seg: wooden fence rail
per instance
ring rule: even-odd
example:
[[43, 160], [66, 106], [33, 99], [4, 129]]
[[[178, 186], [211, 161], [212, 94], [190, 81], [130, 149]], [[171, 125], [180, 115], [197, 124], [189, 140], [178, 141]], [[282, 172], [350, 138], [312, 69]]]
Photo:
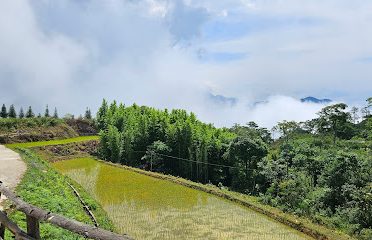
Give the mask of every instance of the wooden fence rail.
[[101, 240], [132, 240], [132, 238], [126, 235], [121, 235], [102, 229], [79, 222], [75, 220], [68, 219], [60, 215], [49, 212], [32, 205], [25, 202], [17, 196], [0, 182], [0, 195], [3, 194], [12, 202], [16, 209], [26, 214], [27, 228], [27, 234], [6, 216], [5, 212], [0, 211], [0, 240], [4, 238], [4, 232], [6, 228], [15, 235], [15, 239], [28, 240], [40, 239], [39, 222], [46, 222], [78, 234], [86, 238]]

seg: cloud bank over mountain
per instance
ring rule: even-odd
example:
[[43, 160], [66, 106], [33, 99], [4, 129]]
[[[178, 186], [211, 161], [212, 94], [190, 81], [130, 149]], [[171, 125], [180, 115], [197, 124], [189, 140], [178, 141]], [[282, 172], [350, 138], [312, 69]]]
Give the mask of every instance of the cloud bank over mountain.
[[[48, 0], [36, 1], [11, 0], [0, 2], [0, 103], [13, 104], [20, 106], [34, 105], [38, 112], [47, 104], [57, 107], [62, 112], [80, 113], [88, 106], [95, 110], [103, 98], [120, 100], [128, 104], [136, 103], [162, 108], [183, 108], [194, 112], [204, 120], [212, 122], [219, 126], [228, 126], [236, 122], [243, 123], [253, 120], [266, 126], [271, 126], [281, 119], [304, 120], [315, 116], [321, 105], [302, 103], [296, 99], [311, 95], [354, 103], [365, 99], [372, 91], [372, 61], [372, 31], [370, 24], [372, 17], [372, 4], [365, 1], [328, 0], [324, 1], [317, 0], [305, 3], [294, 0], [283, 1], [271, 0], [236, 0], [226, 1], [204, 0], [160, 0], [58, 1]], [[264, 104], [253, 104], [259, 101], [268, 101]], [[218, 96], [213, 101], [209, 95]], [[224, 104], [224, 97], [231, 100]]]

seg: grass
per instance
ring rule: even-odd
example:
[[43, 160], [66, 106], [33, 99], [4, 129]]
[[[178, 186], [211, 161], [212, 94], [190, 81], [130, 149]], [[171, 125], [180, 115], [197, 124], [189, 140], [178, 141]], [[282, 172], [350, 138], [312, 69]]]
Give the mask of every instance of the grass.
[[93, 140], [97, 140], [100, 138], [97, 136], [80, 136], [80, 137], [64, 139], [56, 140], [45, 141], [33, 142], [20, 143], [6, 144], [7, 147], [12, 149], [19, 148], [24, 148], [39, 147], [43, 146], [60, 145], [72, 143], [88, 141]]
[[257, 197], [226, 190], [222, 190], [213, 185], [206, 185], [170, 175], [164, 175], [164, 174], [146, 171], [140, 169], [127, 166], [99, 160], [100, 161], [115, 166], [156, 178], [166, 180], [191, 188], [212, 194], [237, 203], [241, 205], [252, 209], [269, 217], [307, 234], [317, 239], [328, 239], [343, 240], [354, 239], [352, 237], [337, 230], [330, 229], [324, 226], [312, 222], [306, 218], [296, 216], [291, 214], [285, 213], [279, 209], [268, 205], [262, 204]]
[[[27, 170], [16, 190], [17, 194], [24, 200], [29, 203], [37, 206], [41, 208], [87, 224], [93, 225], [92, 221], [83, 209], [81, 204], [74, 194], [72, 190], [67, 183], [70, 182], [77, 189], [84, 200], [94, 213], [101, 228], [113, 231], [114, 227], [112, 223], [108, 218], [105, 212], [99, 204], [82, 188], [79, 185], [58, 173], [54, 168], [50, 167], [49, 163], [36, 156], [31, 150], [18, 148], [18, 151], [27, 165]], [[42, 223], [40, 227], [42, 239], [84, 239], [84, 238], [61, 228], [52, 225], [47, 223]], [[12, 211], [10, 216], [21, 228], [25, 229], [25, 215], [17, 211]]]
[[293, 229], [245, 207], [210, 194], [177, 184], [173, 182], [140, 174], [131, 170], [117, 167], [91, 158], [78, 158], [65, 161], [59, 161], [52, 165], [84, 187], [103, 207], [118, 229], [120, 233], [127, 233], [137, 239], [248, 239], [264, 239], [268, 240], [275, 239], [309, 239], [311, 238]]

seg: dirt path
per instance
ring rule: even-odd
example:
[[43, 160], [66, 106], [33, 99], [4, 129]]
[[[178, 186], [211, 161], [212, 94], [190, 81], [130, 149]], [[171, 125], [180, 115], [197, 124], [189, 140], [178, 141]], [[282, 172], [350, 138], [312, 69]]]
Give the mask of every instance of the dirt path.
[[[0, 179], [4, 184], [12, 189], [16, 187], [20, 180], [23, 174], [26, 170], [26, 165], [22, 160], [19, 154], [9, 149], [2, 145], [0, 145]], [[0, 210], [2, 209], [1, 205], [1, 201], [5, 198], [1, 195], [0, 204]]]

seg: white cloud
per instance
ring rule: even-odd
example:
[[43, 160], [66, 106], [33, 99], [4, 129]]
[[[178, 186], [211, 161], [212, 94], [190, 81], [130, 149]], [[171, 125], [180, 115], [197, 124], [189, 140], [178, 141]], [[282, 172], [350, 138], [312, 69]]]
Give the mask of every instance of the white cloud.
[[149, 6], [149, 13], [152, 15], [159, 16], [164, 18], [166, 15], [168, 11], [168, 9], [167, 2], [163, 1], [164, 2], [160, 2], [155, 0], [148, 0], [146, 1]]
[[1, 83], [8, 87], [1, 88], [1, 101], [24, 103], [28, 101], [32, 102], [37, 101], [43, 105], [47, 103], [45, 99], [49, 102], [55, 103], [61, 100], [60, 98], [67, 95], [58, 91], [71, 82], [74, 74], [78, 71], [86, 56], [85, 48], [73, 40], [61, 34], [56, 33], [52, 34], [46, 34], [39, 29], [34, 16], [32, 10], [26, 1], [14, 0], [16, 1], [5, 1], [1, 3], [0, 14], [0, 69]]
[[251, 112], [252, 116], [252, 120], [258, 123], [263, 126], [269, 127], [273, 126], [278, 122], [285, 120], [290, 121], [295, 121], [299, 122], [308, 120], [317, 117], [316, 113], [320, 111], [325, 105], [320, 104], [308, 103], [303, 103], [297, 99], [291, 97], [283, 96], [271, 96], [267, 101], [267, 103], [258, 104], [257, 106], [253, 108]]
[[[304, 3], [296, 0], [281, 1], [267, 0], [244, 1], [238, 0], [225, 1], [205, 0], [172, 1], [168, 0], [52, 1], [29, 1], [16, 0], [1, 2], [0, 14], [0, 101], [9, 104], [42, 106], [46, 104], [55, 105], [62, 111], [81, 112], [89, 105], [94, 110], [100, 103], [103, 97], [123, 101], [127, 104], [136, 102], [157, 107], [184, 108], [196, 112], [203, 120], [215, 123], [220, 126], [246, 122], [254, 120], [268, 127], [281, 119], [304, 120], [311, 117], [322, 106], [303, 104], [288, 96], [298, 98], [310, 95], [355, 101], [365, 99], [372, 91], [370, 77], [372, 73], [371, 63], [356, 60], [372, 57], [372, 31], [370, 27], [372, 4], [364, 1], [317, 0]], [[200, 61], [197, 57], [197, 49], [206, 49], [206, 53], [246, 53], [245, 57], [237, 60], [220, 63]], [[239, 98], [238, 104], [233, 107], [220, 106], [207, 101], [206, 92]], [[267, 99], [268, 103], [250, 107], [255, 101]]]
[[249, 0], [241, 0], [241, 2], [244, 6], [250, 10], [255, 10], [257, 9], [257, 5], [255, 1]]
[[302, 122], [317, 117], [317, 113], [326, 105], [311, 103], [303, 103], [298, 99], [292, 98], [292, 97], [276, 95], [270, 97], [264, 101], [253, 104], [248, 107], [245, 103], [239, 102], [236, 106], [231, 107], [209, 103], [211, 105], [205, 107], [204, 109], [198, 109], [201, 114], [198, 114], [200, 118], [208, 122], [215, 122], [217, 126], [232, 126], [234, 123], [245, 124], [250, 121], [254, 121], [261, 126], [270, 129], [279, 122], [284, 120]]

